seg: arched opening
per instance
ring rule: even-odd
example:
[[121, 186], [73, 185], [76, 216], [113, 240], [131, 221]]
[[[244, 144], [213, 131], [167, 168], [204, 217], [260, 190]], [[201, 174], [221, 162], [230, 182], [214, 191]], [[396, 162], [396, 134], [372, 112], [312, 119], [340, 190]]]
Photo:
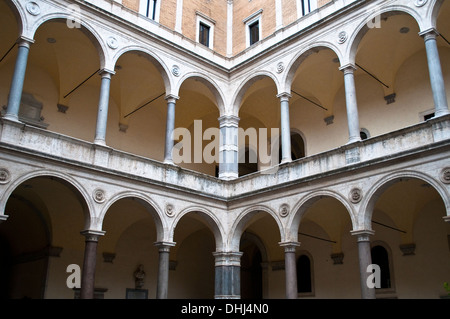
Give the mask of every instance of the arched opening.
[[182, 167], [206, 174], [211, 176], [215, 176], [219, 165], [219, 123], [218, 119], [220, 116], [218, 90], [207, 80], [199, 76], [196, 76], [185, 79], [180, 87], [179, 98], [176, 103], [175, 128], [175, 142], [173, 156], [174, 162]]
[[[100, 239], [97, 249], [102, 258], [97, 261], [96, 288], [103, 291], [104, 298], [109, 299], [156, 298], [156, 293], [158, 270], [158, 248], [153, 244], [158, 241], [158, 227], [162, 228], [159, 216], [154, 207], [140, 195], [129, 195], [117, 200], [108, 208], [103, 221], [102, 228], [107, 234]], [[136, 281], [135, 272], [140, 266], [145, 274], [141, 281]]]
[[163, 78], [164, 71], [158, 61], [147, 53], [137, 50], [126, 52], [119, 57], [115, 65], [115, 73], [111, 81], [111, 97], [110, 110], [108, 116], [107, 145], [117, 149], [160, 161], [164, 161], [164, 140], [166, 125], [167, 105], [165, 84]]
[[[298, 133], [294, 131], [291, 131], [291, 159], [294, 161], [298, 159], [304, 158], [306, 156], [305, 149], [305, 142], [302, 136]], [[280, 147], [279, 145], [279, 162], [281, 163], [282, 158], [281, 141], [281, 137], [279, 140]]]
[[[239, 100], [240, 104], [239, 115], [239, 126], [243, 135], [239, 136], [239, 150], [254, 149], [257, 155], [258, 171], [278, 164], [278, 141], [280, 134], [280, 102], [277, 96], [277, 89], [276, 84], [272, 78], [266, 75], [259, 75], [247, 81], [241, 89], [242, 96]], [[239, 157], [243, 156], [239, 153]]]
[[94, 140], [96, 124], [98, 99], [100, 91], [100, 77], [98, 73], [100, 67], [100, 55], [99, 46], [95, 38], [85, 26], [71, 29], [67, 27], [65, 19], [55, 19], [43, 23], [37, 30], [34, 38], [35, 42], [30, 48], [19, 116], [21, 120], [30, 125], [90, 142]]
[[176, 246], [171, 249], [171, 259], [174, 266], [170, 272], [169, 289], [169, 298], [194, 299], [210, 299], [214, 298], [215, 292], [215, 259], [213, 254], [221, 243], [219, 227], [216, 223], [209, 215], [195, 211], [191, 211], [181, 217], [181, 218], [176, 224], [174, 231], [174, 239]]
[[[389, 275], [381, 273], [385, 287], [389, 283], [388, 287], [382, 289], [387, 291], [377, 291], [377, 297], [396, 297], [398, 293], [402, 293], [405, 298], [422, 298], [438, 291], [443, 294], [443, 283], [446, 279], [450, 265], [450, 258], [448, 254], [448, 237], [450, 226], [442, 220], [446, 213], [446, 208], [441, 196], [434, 187], [424, 179], [405, 176], [395, 178], [387, 182], [378, 188], [371, 199], [373, 203], [373, 213], [366, 216], [366, 220], [370, 217], [372, 228], [376, 233], [371, 239], [374, 246], [381, 242], [383, 247], [387, 252], [389, 264]], [[378, 248], [380, 255], [371, 261], [387, 268], [385, 254], [382, 249]], [[394, 269], [402, 270], [394, 273]], [[402, 289], [409, 287], [407, 292]], [[392, 247], [392, 252], [387, 248]]]
[[31, 178], [20, 184], [10, 195], [6, 204], [5, 213], [9, 216], [7, 220], [0, 224], [0, 253], [2, 257], [1, 268], [6, 271], [0, 273], [0, 282], [7, 284], [0, 289], [2, 297], [10, 299], [17, 299], [28, 298], [33, 299], [56, 298], [73, 298], [73, 290], [67, 287], [65, 280], [47, 280], [61, 273], [65, 274], [67, 265], [72, 264], [83, 265], [84, 242], [80, 232], [84, 228], [87, 211], [86, 205], [82, 196], [74, 186], [59, 178], [47, 176]]

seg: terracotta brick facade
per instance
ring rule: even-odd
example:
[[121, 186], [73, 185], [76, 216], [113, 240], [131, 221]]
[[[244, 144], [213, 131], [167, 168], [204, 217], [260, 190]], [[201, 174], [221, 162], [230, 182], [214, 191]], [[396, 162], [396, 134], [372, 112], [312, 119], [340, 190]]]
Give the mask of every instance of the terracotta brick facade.
[[[227, 49], [227, 0], [183, 0], [183, 7], [181, 31], [183, 35], [192, 40], [197, 42], [197, 16], [207, 17], [212, 23], [214, 27], [213, 41], [213, 45], [212, 49], [222, 55], [226, 55]], [[274, 33], [276, 29], [276, 23], [275, 0], [233, 0], [233, 23], [232, 38], [233, 46], [232, 53], [234, 55], [242, 51], [246, 48], [246, 27], [244, 20], [253, 14], [261, 10], [261, 37], [262, 39]], [[174, 30], [176, 25], [177, 0], [161, 0], [161, 5], [159, 23], [169, 28]], [[297, 0], [281, 0], [282, 8], [282, 25], [286, 26], [296, 21], [298, 17]], [[147, 1], [145, 0], [123, 0], [122, 5], [138, 12], [140, 1]], [[321, 7], [333, 0], [317, 0], [317, 7]]]

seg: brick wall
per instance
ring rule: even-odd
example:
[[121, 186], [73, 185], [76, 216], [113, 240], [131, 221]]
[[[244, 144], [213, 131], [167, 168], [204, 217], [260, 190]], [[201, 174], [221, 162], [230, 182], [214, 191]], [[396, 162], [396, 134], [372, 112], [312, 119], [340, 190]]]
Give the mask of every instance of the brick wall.
[[282, 0], [283, 20], [283, 26], [286, 26], [293, 22], [297, 20], [297, 2], [294, 0]]
[[160, 24], [161, 24], [173, 30], [175, 29], [176, 15], [176, 9], [177, 1], [175, 0], [161, 0], [160, 17]]
[[131, 9], [135, 11], [139, 11], [139, 1], [141, 0], [122, 0], [122, 2], [123, 6], [124, 6]]
[[205, 16], [215, 21], [214, 28], [214, 32], [213, 49], [219, 53], [224, 55], [226, 54], [227, 6], [227, 1], [223, 0], [183, 0], [183, 12], [182, 29], [183, 35], [195, 41], [199, 41], [196, 39], [197, 21], [197, 12], [199, 12]]

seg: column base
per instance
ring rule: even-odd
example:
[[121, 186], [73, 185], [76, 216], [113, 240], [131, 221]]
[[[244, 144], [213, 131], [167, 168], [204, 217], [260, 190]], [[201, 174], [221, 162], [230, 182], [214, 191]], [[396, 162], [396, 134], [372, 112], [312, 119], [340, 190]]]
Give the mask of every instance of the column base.
[[433, 117], [437, 117], [444, 116], [450, 114], [450, 110], [446, 109], [448, 110], [443, 109], [441, 110], [439, 110], [435, 112], [435, 116]]
[[216, 295], [215, 294], [214, 299], [241, 299], [241, 296], [239, 295]]

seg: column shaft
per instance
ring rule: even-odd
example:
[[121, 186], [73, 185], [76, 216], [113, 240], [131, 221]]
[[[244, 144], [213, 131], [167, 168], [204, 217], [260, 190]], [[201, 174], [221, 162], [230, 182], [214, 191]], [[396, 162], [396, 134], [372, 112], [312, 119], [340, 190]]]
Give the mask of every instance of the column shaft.
[[375, 288], [369, 288], [367, 284], [367, 279], [371, 273], [367, 272], [368, 265], [372, 265], [370, 240], [369, 236], [373, 235], [373, 231], [355, 231], [351, 233], [357, 236], [358, 248], [359, 267], [360, 275], [361, 297], [363, 299], [375, 299]]
[[445, 115], [450, 113], [448, 107], [447, 97], [446, 94], [444, 81], [439, 55], [436, 39], [437, 33], [433, 28], [432, 30], [428, 30], [423, 33], [422, 34], [424, 38], [427, 56], [428, 68], [429, 68], [430, 82], [432, 90], [435, 107], [435, 117]]
[[173, 156], [172, 154], [174, 145], [173, 134], [175, 127], [175, 109], [176, 101], [178, 97], [172, 95], [166, 96], [167, 104], [167, 117], [166, 121], [165, 144], [164, 163], [173, 164]]
[[280, 104], [281, 126], [281, 144], [282, 156], [281, 163], [292, 162], [291, 151], [290, 123], [289, 104], [290, 94], [284, 93], [276, 96], [280, 98]]
[[285, 271], [286, 293], [286, 299], [297, 299], [298, 297], [297, 277], [296, 256], [296, 248], [301, 244], [297, 242], [289, 242], [287, 243], [280, 243], [280, 245], [284, 247], [285, 251]]
[[169, 268], [169, 264], [170, 248], [176, 244], [174, 243], [165, 243], [159, 242], [154, 244], [159, 247], [159, 258], [158, 275], [157, 284], [156, 299], [167, 299], [168, 295]]
[[98, 239], [105, 232], [89, 231], [83, 231], [82, 234], [86, 237], [85, 244], [85, 250], [81, 281], [80, 299], [94, 299], [95, 279], [96, 258]]
[[19, 121], [19, 112], [25, 77], [27, 64], [31, 41], [22, 39], [18, 45], [18, 53], [17, 57], [13, 76], [11, 84], [10, 90], [5, 118], [15, 121]]
[[112, 72], [107, 71], [103, 71], [101, 74], [101, 84], [99, 101], [98, 106], [98, 112], [96, 130], [94, 144], [106, 145], [106, 134], [108, 115], [109, 101], [110, 89], [110, 85]]
[[240, 299], [240, 259], [243, 253], [237, 252], [214, 252], [213, 254], [215, 257], [215, 299]]
[[356, 91], [354, 79], [354, 74], [355, 66], [350, 65], [340, 68], [344, 73], [344, 78], [346, 101], [347, 116], [349, 135], [349, 144], [361, 140], [360, 133], [359, 118], [357, 104]]
[[226, 180], [236, 179], [239, 175], [238, 145], [239, 129], [238, 125], [239, 121], [239, 118], [235, 116], [223, 116], [219, 118], [220, 126], [219, 168], [219, 178]]

